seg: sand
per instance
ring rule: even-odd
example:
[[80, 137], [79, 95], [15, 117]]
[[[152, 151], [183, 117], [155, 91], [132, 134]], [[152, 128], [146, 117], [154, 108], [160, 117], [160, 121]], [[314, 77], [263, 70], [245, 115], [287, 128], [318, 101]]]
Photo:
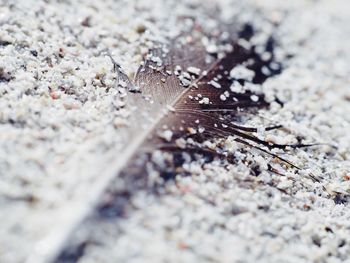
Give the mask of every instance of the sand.
[[[274, 34], [280, 45], [276, 51], [282, 60], [288, 53], [294, 56], [282, 61], [284, 68], [282, 74], [272, 77], [260, 87], [271, 101], [276, 96], [285, 103], [283, 107], [273, 102], [271, 107], [245, 119], [244, 124], [262, 127], [272, 123], [285, 125], [289, 132], [258, 133], [262, 138], [281, 143], [295, 143], [298, 136], [303, 136], [305, 142], [324, 144], [294, 151], [285, 156], [302, 167], [302, 171], [286, 170], [272, 158], [256, 150], [244, 151], [244, 147], [229, 139], [222, 141], [230, 151], [242, 156], [242, 161], [235, 165], [218, 161], [204, 166], [194, 161], [184, 167], [193, 176], [177, 178], [176, 183], [165, 186], [163, 199], [139, 191], [133, 198], [130, 213], [126, 219], [115, 222], [96, 222], [86, 225], [89, 238], [95, 241], [86, 250], [78, 262], [343, 262], [349, 260], [350, 246], [349, 200], [350, 188], [350, 99], [349, 95], [350, 73], [350, 5], [345, 1], [294, 1], [288, 4], [275, 1], [248, 1], [244, 4], [223, 0], [216, 3], [224, 10], [216, 16], [228, 21], [234, 17], [241, 23], [250, 22], [263, 32], [253, 42], [258, 43], [271, 33], [271, 23], [278, 21], [280, 25]], [[132, 77], [142, 60], [155, 41], [166, 43], [180, 32], [188, 30], [187, 22], [179, 22], [177, 18], [185, 15], [194, 16], [207, 32], [218, 26], [215, 19], [209, 20], [206, 9], [216, 10], [209, 4], [205, 5], [200, 1], [123, 1], [79, 1], [71, 2], [21, 1], [3, 1], [0, 5], [0, 216], [0, 262], [44, 262], [79, 219], [81, 212], [89, 206], [88, 200], [94, 184], [102, 177], [111, 175], [126, 143], [122, 139], [120, 126], [127, 121], [128, 111], [123, 109], [119, 91], [115, 87], [116, 77], [109, 54], [116, 60], [126, 74]], [[255, 177], [245, 163], [248, 159], [260, 167], [261, 174]], [[281, 176], [266, 171], [267, 164], [272, 164], [285, 176]], [[313, 182], [309, 176], [312, 172], [321, 182]]]

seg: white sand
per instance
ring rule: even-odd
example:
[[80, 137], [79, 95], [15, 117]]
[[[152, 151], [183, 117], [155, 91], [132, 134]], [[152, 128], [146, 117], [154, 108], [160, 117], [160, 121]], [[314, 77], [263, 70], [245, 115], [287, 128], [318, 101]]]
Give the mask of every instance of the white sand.
[[[252, 176], [244, 164], [225, 167], [215, 162], [203, 169], [194, 163], [186, 167], [194, 176], [178, 179], [178, 187], [169, 186], [167, 198], [159, 199], [140, 193], [133, 198], [136, 208], [126, 221], [102, 226], [93, 238], [104, 245], [90, 246], [79, 262], [258, 262], [342, 262], [348, 259], [350, 251], [350, 214], [349, 210], [350, 178], [350, 89], [350, 4], [346, 1], [297, 1], [288, 4], [277, 1], [250, 1], [252, 6], [264, 9], [261, 16], [252, 17], [250, 12], [242, 12], [242, 6], [232, 1], [219, 1], [225, 12], [221, 16], [229, 18], [237, 13], [241, 21], [249, 21], [268, 31], [269, 22], [264, 23], [264, 17], [282, 22], [276, 34], [281, 43], [280, 54], [292, 53], [294, 57], [285, 63], [285, 69], [282, 74], [268, 80], [262, 87], [269, 98], [276, 96], [286, 102], [283, 108], [273, 103], [271, 109], [261, 111], [261, 117], [250, 118], [246, 124], [265, 125], [272, 122], [282, 124], [290, 130], [289, 134], [260, 135], [282, 143], [293, 143], [297, 135], [304, 135], [307, 142], [329, 143], [337, 148], [325, 145], [297, 151], [288, 158], [304, 168], [302, 173], [286, 172], [276, 163], [276, 167], [288, 175], [283, 177], [266, 172], [266, 164], [274, 161], [256, 150], [244, 157], [258, 163], [263, 173], [258, 177]], [[41, 254], [52, 250], [51, 234], [69, 228], [86, 201], [91, 188], [99, 177], [112, 173], [120, 149], [125, 144], [119, 135], [119, 124], [126, 119], [124, 110], [118, 110], [120, 95], [115, 88], [115, 74], [106, 52], [110, 53], [128, 75], [132, 75], [154, 40], [163, 41], [186, 29], [186, 23], [177, 23], [176, 18], [182, 15], [194, 15], [209, 31], [212, 25], [201, 8], [193, 8], [179, 1], [137, 1], [83, 1], [52, 3], [41, 1], [0, 1], [0, 223], [0, 263], [24, 262], [27, 258], [37, 263]], [[307, 177], [309, 171], [315, 174], [322, 183], [314, 183]], [[341, 193], [345, 204], [335, 204], [336, 193]], [[227, 142], [233, 149], [243, 147]], [[276, 189], [283, 189], [290, 194], [286, 194]], [[192, 0], [194, 5], [202, 2]]]

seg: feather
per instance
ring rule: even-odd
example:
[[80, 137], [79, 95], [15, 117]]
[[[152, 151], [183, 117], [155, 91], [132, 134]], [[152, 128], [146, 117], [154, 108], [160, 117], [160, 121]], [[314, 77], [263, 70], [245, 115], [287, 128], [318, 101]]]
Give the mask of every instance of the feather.
[[[232, 162], [231, 157], [200, 145], [204, 141], [234, 136], [236, 141], [250, 147], [258, 149], [277, 158], [295, 168], [300, 169], [289, 161], [270, 152], [271, 148], [285, 149], [289, 147], [303, 147], [310, 146], [301, 144], [293, 145], [272, 144], [256, 137], [253, 133], [258, 130], [254, 127], [243, 127], [231, 121], [238, 112], [254, 112], [258, 109], [270, 106], [265, 100], [263, 94], [250, 91], [238, 92], [232, 86], [232, 82], [241, 87], [247, 81], [256, 84], [262, 84], [269, 76], [263, 73], [263, 68], [269, 68], [270, 76], [281, 72], [281, 65], [272, 68], [270, 64], [274, 61], [273, 52], [270, 60], [263, 60], [253, 48], [247, 49], [233, 40], [231, 52], [226, 53], [224, 57], [220, 59], [209, 56], [204, 47], [196, 43], [184, 44], [175, 40], [171, 47], [166, 47], [159, 44], [145, 59], [143, 66], [139, 68], [134, 81], [130, 81], [114, 60], [114, 69], [118, 75], [118, 80], [130, 93], [126, 96], [127, 104], [133, 111], [129, 118], [129, 126], [124, 129], [122, 135], [124, 140], [129, 142], [120, 153], [121, 158], [113, 177], [103, 177], [96, 184], [91, 199], [90, 205], [77, 221], [78, 229], [84, 228], [86, 224], [100, 220], [122, 217], [126, 214], [124, 209], [133, 194], [141, 189], [153, 192], [157, 195], [159, 186], [150, 185], [148, 174], [152, 171], [156, 171], [164, 181], [174, 178], [184, 161], [181, 154], [185, 152], [193, 156], [200, 154], [206, 161], [211, 161], [214, 157], [224, 158]], [[75, 262], [82, 254], [87, 240], [80, 241], [65, 247], [56, 260], [58, 262]], [[230, 71], [239, 65], [245, 65], [249, 71], [254, 73], [249, 80], [230, 74]], [[248, 39], [251, 35], [251, 28], [247, 27], [238, 35]], [[274, 40], [270, 38], [266, 44], [266, 48], [269, 52], [273, 51]], [[182, 139], [191, 139], [193, 144], [178, 144]], [[162, 154], [159, 162], [153, 158], [156, 151]], [[265, 129], [266, 131], [282, 128], [277, 125]], [[74, 234], [70, 239], [72, 243], [75, 238]], [[66, 241], [62, 239], [61, 245]], [[80, 223], [88, 215], [87, 219]], [[68, 230], [66, 238], [70, 234]]]

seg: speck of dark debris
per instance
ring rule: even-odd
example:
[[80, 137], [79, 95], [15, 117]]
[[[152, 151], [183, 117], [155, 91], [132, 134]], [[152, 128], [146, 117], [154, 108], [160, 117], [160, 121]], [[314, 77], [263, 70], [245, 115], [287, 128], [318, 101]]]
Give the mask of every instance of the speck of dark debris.
[[31, 50], [30, 53], [35, 57], [37, 57], [38, 56], [38, 52], [35, 50]]
[[333, 200], [334, 200], [335, 204], [339, 204], [337, 205], [343, 204], [343, 205], [347, 204], [349, 200], [348, 200], [349, 198], [348, 197], [343, 195], [343, 194], [338, 193]]

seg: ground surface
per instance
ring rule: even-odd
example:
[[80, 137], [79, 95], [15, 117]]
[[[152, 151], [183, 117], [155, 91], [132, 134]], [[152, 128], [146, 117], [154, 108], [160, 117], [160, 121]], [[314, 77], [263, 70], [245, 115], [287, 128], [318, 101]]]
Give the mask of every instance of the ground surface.
[[[346, 1], [294, 1], [288, 4], [277, 1], [248, 1], [244, 5], [234, 1], [218, 1], [220, 12], [211, 4], [204, 5], [201, 1], [143, 1], [79, 1], [71, 2], [25, 1], [2, 1], [0, 5], [0, 218], [0, 262], [42, 262], [56, 250], [60, 240], [64, 239], [89, 205], [87, 201], [96, 182], [112, 174], [125, 144], [120, 127], [127, 118], [127, 112], [118, 108], [120, 93], [115, 87], [116, 76], [109, 54], [117, 61], [128, 75], [132, 76], [154, 41], [163, 42], [190, 28], [189, 22], [178, 17], [193, 17], [208, 33], [218, 27], [217, 18], [227, 21], [234, 18], [237, 23], [249, 22], [262, 31], [261, 38], [271, 33], [271, 23], [278, 23], [279, 27], [274, 33], [279, 43], [276, 56], [293, 55], [284, 62], [282, 74], [272, 77], [261, 86], [268, 99], [276, 96], [285, 103], [283, 107], [274, 102], [269, 109], [261, 110], [258, 116], [250, 116], [244, 124], [260, 127], [273, 123], [281, 124], [288, 129], [288, 136], [278, 132], [273, 135], [257, 134], [267, 139], [282, 143], [294, 143], [301, 134], [307, 142], [317, 142], [326, 144], [304, 149], [299, 149], [285, 156], [304, 169], [300, 172], [286, 171], [275, 164], [285, 176], [277, 175], [266, 171], [267, 164], [275, 161], [253, 149], [243, 157], [257, 164], [262, 172], [256, 177], [243, 162], [236, 165], [215, 162], [204, 166], [195, 162], [184, 167], [192, 176], [179, 179], [165, 188], [165, 195], [161, 199], [138, 192], [132, 199], [132, 209], [126, 218], [117, 222], [95, 222], [85, 227], [93, 229], [92, 240], [78, 262], [342, 262], [349, 260], [350, 248], [350, 134], [350, 50], [350, 4]], [[223, 143], [233, 152], [243, 147], [229, 139]], [[307, 176], [311, 172], [320, 180], [316, 183]], [[210, 19], [207, 9], [218, 17]], [[259, 38], [251, 40], [259, 44]]]

